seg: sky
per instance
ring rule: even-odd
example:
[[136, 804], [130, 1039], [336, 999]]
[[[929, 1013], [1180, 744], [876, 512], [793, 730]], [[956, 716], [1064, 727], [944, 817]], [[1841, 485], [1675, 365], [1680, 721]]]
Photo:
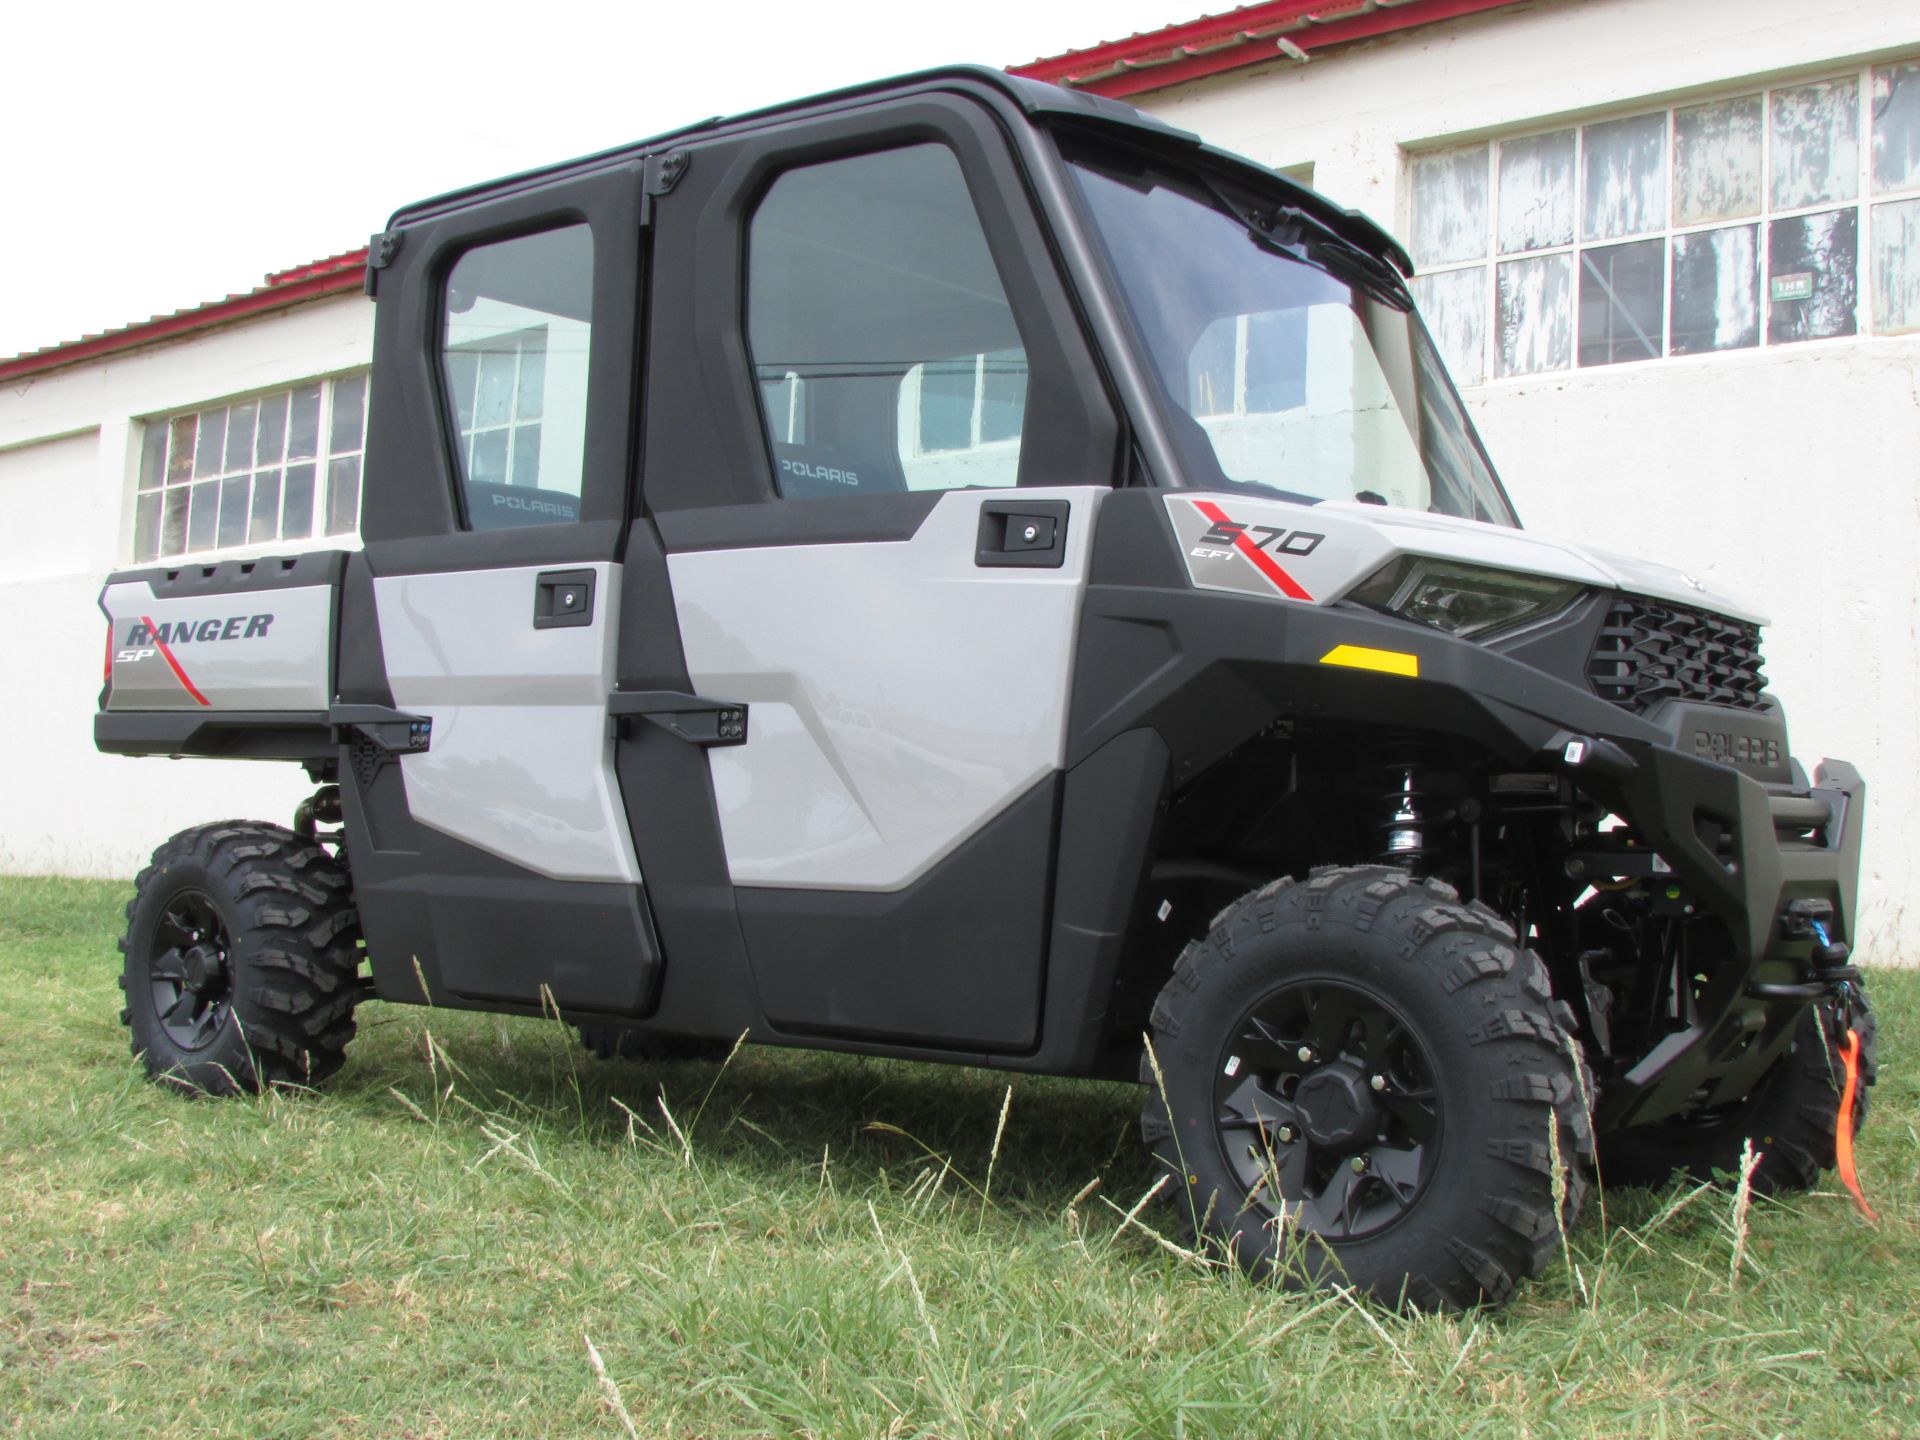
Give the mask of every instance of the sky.
[[478, 181], [628, 142], [718, 113], [732, 113], [886, 75], [957, 61], [1011, 65], [1228, 8], [1217, 0], [970, 0], [950, 5], [866, 0], [723, 0], [719, 3], [593, 5], [571, 0], [431, 4], [416, 0], [330, 6], [178, 0], [138, 3], [67, 2], [14, 7], [0, 64], [6, 123], [0, 154], [0, 358], [250, 289], [270, 273], [361, 246], [401, 204]]

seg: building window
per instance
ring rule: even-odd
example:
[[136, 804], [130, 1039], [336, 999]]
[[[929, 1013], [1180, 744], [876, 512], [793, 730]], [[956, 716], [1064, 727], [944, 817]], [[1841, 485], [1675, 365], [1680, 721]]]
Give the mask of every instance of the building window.
[[1920, 60], [1415, 157], [1412, 162], [1413, 248], [1422, 273], [1413, 285], [1423, 313], [1459, 384], [1677, 355], [1759, 348], [1863, 333], [1920, 331]]
[[362, 457], [364, 449], [367, 374], [362, 372], [225, 405], [146, 422], [135, 504], [133, 562], [141, 563], [204, 552], [352, 534], [357, 528]]

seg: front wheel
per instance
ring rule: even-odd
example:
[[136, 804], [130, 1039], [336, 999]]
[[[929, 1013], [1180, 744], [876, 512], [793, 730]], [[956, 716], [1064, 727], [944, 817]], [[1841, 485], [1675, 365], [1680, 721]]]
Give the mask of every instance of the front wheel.
[[161, 846], [137, 879], [123, 939], [125, 1011], [133, 1048], [155, 1079], [185, 1090], [216, 1095], [252, 1092], [273, 1084], [316, 1085], [336, 1072], [355, 1028], [353, 1012], [361, 993], [358, 918], [346, 869], [317, 844], [279, 826], [235, 820], [183, 831]]
[[[1812, 1189], [1823, 1170], [1834, 1167], [1843, 1064], [1832, 1018], [1832, 1001], [1808, 1007], [1797, 1025], [1793, 1041], [1751, 1094], [1741, 1101], [1607, 1134], [1600, 1144], [1601, 1175], [1608, 1185], [1660, 1185], [1678, 1171], [1699, 1182], [1739, 1172], [1744, 1147], [1749, 1138], [1759, 1158], [1749, 1183], [1763, 1195]], [[1863, 1122], [1878, 1072], [1877, 1026], [1863, 986], [1856, 982], [1853, 1025], [1860, 1037], [1859, 1084], [1851, 1122], [1855, 1133]]]
[[1593, 1150], [1584, 1072], [1565, 1007], [1555, 1002], [1544, 967], [1488, 909], [1461, 905], [1450, 887], [1375, 866], [1318, 871], [1304, 884], [1283, 879], [1232, 904], [1183, 953], [1153, 1011], [1143, 1134], [1180, 1183], [1179, 1207], [1194, 1230], [1252, 1272], [1303, 1284], [1348, 1283], [1383, 1303], [1438, 1310], [1506, 1300], [1516, 1280], [1542, 1270], [1578, 1211]]

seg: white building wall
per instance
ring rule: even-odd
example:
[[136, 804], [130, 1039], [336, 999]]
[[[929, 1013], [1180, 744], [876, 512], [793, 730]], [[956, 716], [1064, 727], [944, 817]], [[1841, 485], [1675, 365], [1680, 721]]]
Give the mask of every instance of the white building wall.
[[[1877, 963], [1920, 964], [1920, 910], [1905, 894], [1920, 864], [1920, 582], [1920, 335], [1818, 341], [1769, 350], [1649, 361], [1490, 382], [1466, 391], [1467, 402], [1528, 526], [1677, 565], [1756, 597], [1772, 617], [1765, 653], [1802, 759], [1836, 755], [1857, 763], [1871, 785], [1862, 888], [1861, 954]], [[1920, 9], [1909, 0], [1854, 0], [1817, 6], [1794, 0], [1549, 0], [1336, 51], [1302, 65], [1284, 61], [1133, 99], [1160, 117], [1274, 166], [1312, 165], [1316, 188], [1404, 236], [1409, 232], [1408, 152], [1593, 119], [1920, 52]]]
[[[350, 294], [198, 336], [0, 386], [0, 633], [8, 636], [13, 690], [0, 711], [0, 872], [127, 876], [139, 869], [155, 845], [183, 826], [240, 815], [290, 822], [294, 807], [312, 788], [299, 768], [282, 764], [105, 756], [93, 750], [92, 718], [103, 676], [105, 627], [96, 603], [105, 574], [128, 563], [141, 416], [164, 415], [369, 365], [373, 306]], [[311, 542], [311, 548], [339, 547], [339, 537]], [[266, 546], [276, 554], [306, 546]]]

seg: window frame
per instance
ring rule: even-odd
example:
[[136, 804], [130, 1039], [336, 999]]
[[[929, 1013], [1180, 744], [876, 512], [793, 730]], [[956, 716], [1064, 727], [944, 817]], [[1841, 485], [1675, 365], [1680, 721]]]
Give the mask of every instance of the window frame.
[[[1873, 171], [1873, 84], [1875, 73], [1920, 63], [1913, 55], [1731, 85], [1658, 104], [1641, 103], [1502, 132], [1470, 143], [1409, 146], [1404, 156], [1407, 232], [1413, 235], [1419, 214], [1416, 174], [1420, 162], [1484, 150], [1486, 199], [1481, 252], [1473, 259], [1426, 263], [1416, 254], [1415, 298], [1436, 278], [1480, 272], [1480, 353], [1470, 369], [1449, 354], [1448, 366], [1463, 369], [1461, 388], [1513, 383], [1641, 365], [1898, 337], [1920, 333], [1920, 324], [1879, 331], [1875, 326], [1874, 210], [1920, 198], [1920, 175], [1905, 186], [1876, 193]], [[1851, 210], [1855, 218], [1853, 331], [1803, 340], [1775, 336], [1771, 271], [1774, 227], [1781, 222]], [[1674, 304], [1676, 240], [1748, 227], [1754, 228], [1758, 334], [1753, 344], [1713, 348], [1675, 349]], [[1847, 81], [1853, 82], [1856, 157], [1851, 198], [1776, 206], [1773, 181], [1775, 97], [1781, 93]], [[1750, 98], [1760, 101], [1759, 206], [1743, 214], [1683, 223], [1679, 221], [1677, 114]], [[1658, 355], [1582, 364], [1580, 311], [1585, 253], [1652, 241], [1661, 245], [1660, 348]], [[1585, 165], [1589, 127], [1658, 115], [1664, 123], [1662, 223], [1657, 228], [1587, 240]], [[1573, 135], [1571, 241], [1506, 252], [1500, 249], [1500, 169], [1503, 147], [1565, 132]], [[1503, 265], [1566, 256], [1570, 279], [1567, 301], [1568, 352], [1565, 364], [1502, 373], [1500, 275]]]
[[[180, 408], [174, 408], [135, 418], [134, 426], [139, 444], [133, 447], [131, 483], [127, 491], [126, 524], [118, 553], [132, 566], [154, 566], [359, 546], [372, 384], [371, 367], [361, 366], [313, 375]], [[277, 466], [262, 466], [256, 448], [254, 464], [238, 470], [222, 466], [209, 475], [194, 475], [190, 460], [186, 479], [175, 484], [168, 481], [175, 426], [184, 419], [195, 419], [196, 440], [204, 417], [217, 413], [228, 416], [237, 408], [253, 405], [257, 424], [259, 403], [283, 396], [288, 398], [308, 387], [317, 387], [315, 454], [290, 461], [286, 454], [288, 440], [284, 427]], [[172, 552], [164, 548], [166, 495], [245, 477], [248, 481], [249, 533], [254, 497], [253, 481], [265, 468], [276, 468], [282, 488], [274, 537], [220, 544], [216, 507], [214, 543], [197, 549], [191, 545], [192, 501], [189, 497], [184, 548]], [[285, 537], [285, 474], [293, 465], [310, 463], [314, 470], [308, 532], [303, 536]], [[359, 446], [335, 452], [333, 445], [336, 385], [356, 378], [362, 383]], [[332, 470], [336, 461], [358, 460], [353, 522], [342, 530], [328, 530], [327, 519], [333, 496]], [[142, 553], [140, 504], [148, 495], [160, 497], [152, 554]], [[150, 438], [159, 433], [159, 484], [145, 485]]]

